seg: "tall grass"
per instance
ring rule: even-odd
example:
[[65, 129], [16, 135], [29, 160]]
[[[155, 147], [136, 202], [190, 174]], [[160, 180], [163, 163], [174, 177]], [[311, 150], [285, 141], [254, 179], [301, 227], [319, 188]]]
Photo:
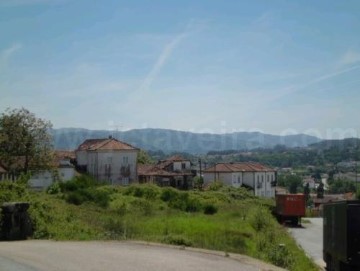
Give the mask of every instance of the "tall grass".
[[[297, 246], [286, 231], [275, 221], [270, 212], [273, 202], [269, 200], [256, 198], [245, 189], [219, 187], [210, 191], [196, 191], [184, 192], [169, 188], [164, 188], [148, 185], [138, 185], [126, 187], [115, 187], [99, 185], [86, 177], [82, 177], [65, 184], [59, 184], [60, 188], [48, 189], [49, 193], [28, 191], [24, 186], [7, 183], [0, 183], [0, 205], [3, 201], [24, 200], [31, 202], [30, 214], [33, 220], [35, 229], [34, 238], [65, 240], [91, 240], [102, 239], [121, 240], [128, 239], [141, 240], [218, 250], [226, 252], [243, 253], [292, 270], [318, 270], [315, 266]], [[77, 201], [73, 199], [73, 194], [82, 197]]]

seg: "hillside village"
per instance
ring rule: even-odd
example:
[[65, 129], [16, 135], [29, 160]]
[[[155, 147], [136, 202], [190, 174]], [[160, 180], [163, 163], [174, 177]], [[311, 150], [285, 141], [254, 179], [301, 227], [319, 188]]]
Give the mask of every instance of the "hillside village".
[[[255, 162], [251, 162], [251, 155], [248, 162], [221, 162], [211, 165], [201, 164], [201, 159], [196, 161], [185, 158], [180, 155], [172, 155], [151, 164], [138, 163], [138, 154], [141, 149], [110, 136], [108, 138], [92, 139], [87, 139], [83, 142], [73, 151], [54, 150], [54, 160], [52, 169], [46, 170], [34, 171], [29, 180], [29, 186], [38, 190], [46, 189], [57, 181], [65, 182], [71, 180], [77, 175], [85, 173], [91, 175], [100, 182], [109, 184], [126, 186], [132, 184], [155, 184], [161, 187], [172, 187], [182, 190], [188, 190], [195, 187], [197, 178], [201, 176], [203, 186], [206, 187], [215, 182], [220, 182], [224, 185], [234, 187], [246, 187], [255, 195], [261, 197], [274, 198], [276, 194], [290, 193], [288, 188], [277, 185], [277, 178], [295, 174], [292, 168], [274, 168]], [[320, 182], [313, 175], [304, 175], [298, 191], [303, 192], [303, 187], [307, 187], [315, 193], [310, 193], [312, 207], [315, 212], [325, 203], [338, 200], [355, 198], [355, 193], [329, 194], [328, 175], [322, 174]], [[16, 180], [17, 177], [0, 162], [0, 180]], [[356, 183], [356, 176], [351, 173], [338, 173], [333, 177], [339, 179], [345, 176]], [[319, 183], [323, 183], [325, 194], [322, 198], [318, 198], [315, 192], [319, 187]], [[338, 168], [352, 168], [355, 162], [343, 162], [338, 164]], [[18, 163], [22, 163], [21, 158]]]
[[[154, 184], [164, 187], [168, 186], [184, 190], [192, 189], [194, 186], [194, 177], [202, 175], [205, 187], [215, 181], [219, 181], [226, 185], [236, 187], [244, 186], [252, 190], [256, 196], [268, 197], [271, 198], [275, 196], [276, 176], [276, 171], [269, 167], [264, 166], [258, 163], [249, 162], [237, 163], [222, 163], [206, 168], [201, 172], [196, 169], [191, 161], [178, 155], [174, 155], [164, 160], [161, 160], [154, 164], [138, 164], [137, 159], [139, 149], [131, 145], [110, 136], [109, 138], [101, 139], [87, 139], [73, 151], [55, 151], [54, 170], [43, 170], [35, 173], [29, 180], [30, 187], [37, 189], [45, 189], [57, 181], [61, 181], [65, 182], [71, 180], [76, 174], [86, 173], [92, 176], [100, 182], [104, 182], [112, 185], [149, 184]], [[10, 176], [5, 167], [1, 167], [0, 180], [7, 179], [15, 180], [16, 176]]]

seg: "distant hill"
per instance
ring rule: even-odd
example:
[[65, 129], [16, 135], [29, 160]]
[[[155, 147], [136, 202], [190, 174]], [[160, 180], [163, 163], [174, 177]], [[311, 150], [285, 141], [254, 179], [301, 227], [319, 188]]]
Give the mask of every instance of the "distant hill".
[[360, 147], [360, 139], [356, 138], [345, 138], [347, 139], [335, 140], [324, 140], [316, 143], [310, 144], [310, 146], [309, 147], [321, 150], [332, 149], [330, 148], [345, 149], [349, 149], [356, 148], [356, 149]]
[[196, 133], [163, 129], [137, 129], [120, 132], [101, 130], [91, 130], [75, 128], [62, 128], [53, 130], [54, 144], [56, 149], [75, 149], [80, 143], [89, 138], [105, 138], [111, 135], [116, 138], [131, 144], [137, 147], [147, 150], [161, 150], [168, 153], [173, 152], [186, 152], [194, 154], [203, 154], [212, 150], [216, 151], [227, 150], [250, 150], [256, 148], [270, 148], [280, 144], [289, 147], [305, 147], [314, 143], [320, 142], [320, 139], [312, 136], [302, 134], [296, 135], [282, 136], [265, 134], [258, 132], [242, 132], [223, 134]]

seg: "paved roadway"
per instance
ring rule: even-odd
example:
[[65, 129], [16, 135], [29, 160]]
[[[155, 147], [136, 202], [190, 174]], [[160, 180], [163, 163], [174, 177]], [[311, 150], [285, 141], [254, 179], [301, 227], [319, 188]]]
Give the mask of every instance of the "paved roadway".
[[289, 228], [290, 232], [297, 242], [314, 261], [318, 265], [323, 269], [325, 265], [323, 258], [322, 252], [323, 246], [323, 218], [304, 218], [310, 221], [310, 223], [303, 223], [302, 226], [304, 227], [296, 228]]
[[93, 270], [110, 271], [114, 270], [129, 271], [140, 271], [144, 270], [149, 271], [188, 271], [192, 270], [203, 271], [217, 271], [221, 270], [232, 271], [280, 271], [281, 269], [264, 263], [246, 256], [231, 254], [226, 258], [224, 253], [192, 249], [158, 245], [132, 242], [104, 242], [100, 241], [82, 242], [31, 241], [20, 241], [18, 242], [0, 242], [0, 270], [3, 271], [57, 271], [61, 270], [72, 271], [85, 270], [89, 271]]

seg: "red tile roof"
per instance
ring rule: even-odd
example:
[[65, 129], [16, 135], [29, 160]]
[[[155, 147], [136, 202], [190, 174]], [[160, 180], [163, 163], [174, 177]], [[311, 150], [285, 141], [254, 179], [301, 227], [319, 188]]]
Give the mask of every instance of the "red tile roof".
[[172, 156], [166, 159], [167, 160], [162, 160], [158, 162], [157, 166], [160, 168], [164, 169], [168, 166], [172, 164], [174, 162], [191, 161], [187, 159], [185, 159], [179, 155], [175, 155], [173, 156]]
[[75, 152], [73, 151], [57, 150], [54, 152], [56, 160], [71, 159], [75, 159], [76, 157]]
[[83, 142], [78, 148], [77, 151], [88, 150], [92, 151], [99, 150], [138, 150], [138, 149], [129, 144], [126, 143], [113, 138], [109, 138], [107, 139], [88, 139]]
[[169, 172], [160, 168], [156, 165], [138, 165], [138, 175], [141, 176], [181, 176], [185, 174], [179, 173]]
[[175, 156], [172, 156], [166, 159], [166, 161], [178, 162], [183, 161], [189, 161], [188, 159], [184, 159], [182, 156], [178, 155], [173, 155]]
[[272, 172], [276, 170], [258, 163], [250, 162], [243, 162], [241, 163], [220, 163], [208, 168], [203, 171], [207, 173], [220, 172]]

